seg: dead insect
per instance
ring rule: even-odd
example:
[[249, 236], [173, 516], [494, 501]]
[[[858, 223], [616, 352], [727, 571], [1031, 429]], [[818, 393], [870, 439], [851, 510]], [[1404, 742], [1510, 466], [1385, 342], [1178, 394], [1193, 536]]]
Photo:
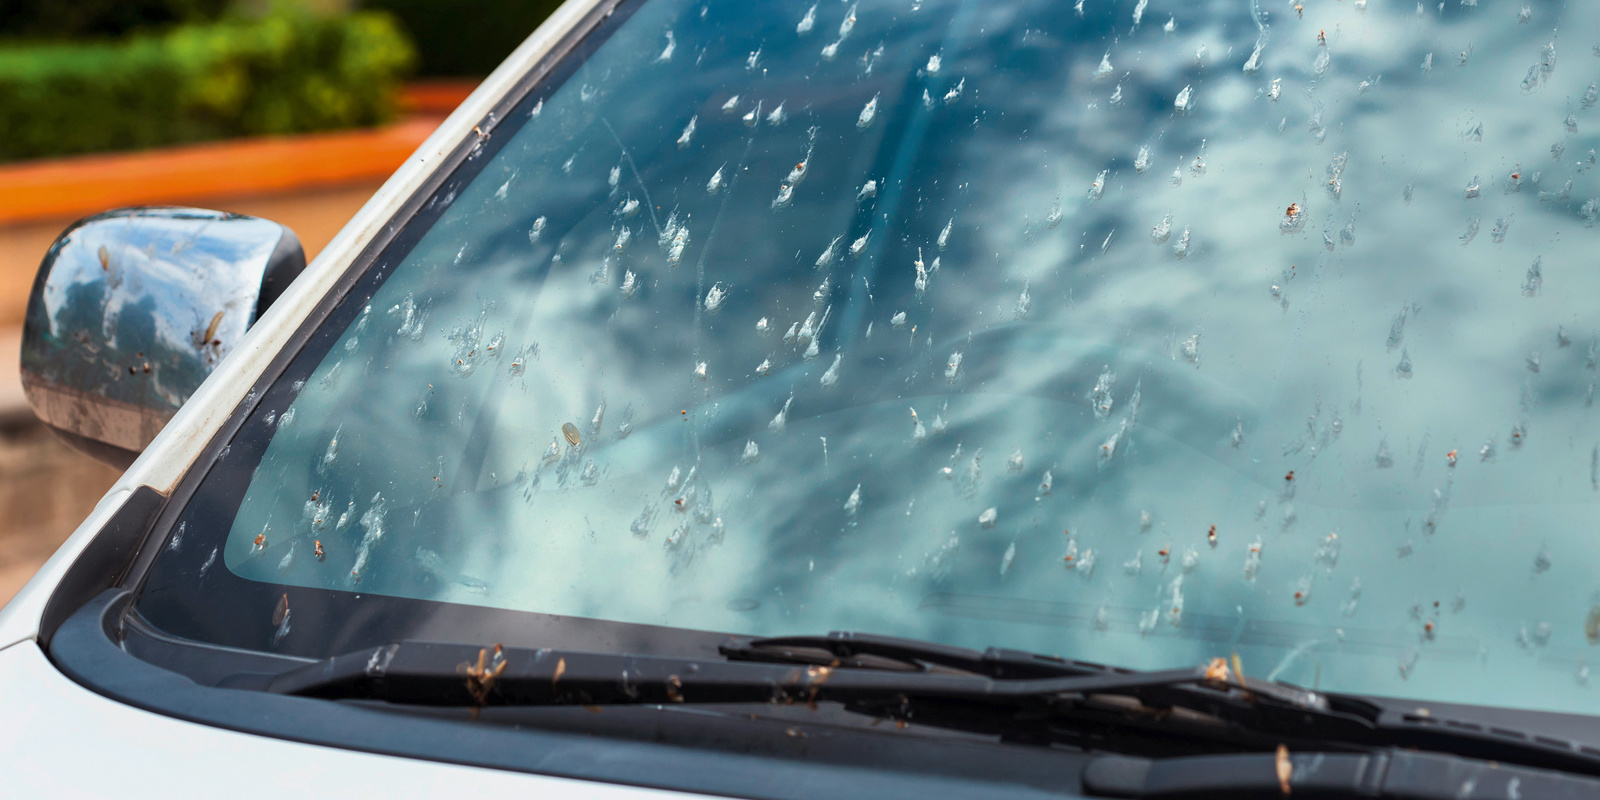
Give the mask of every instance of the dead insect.
[[1162, 560], [1165, 564], [1170, 556], [1170, 545], [1167, 545], [1158, 550], [1158, 555]]
[[1456, 465], [1458, 456], [1458, 450], [1452, 449], [1446, 455], [1448, 466], [1453, 467]]
[[1209, 544], [1214, 548], [1217, 544], [1217, 536], [1216, 525], [1211, 525], [1207, 535]]
[[1301, 210], [1297, 203], [1292, 203], [1286, 208], [1285, 215], [1292, 219], [1297, 217], [1301, 212]]
[[319, 500], [320, 490], [315, 490], [310, 498], [313, 503]]
[[1290, 785], [1293, 771], [1293, 766], [1287, 746], [1281, 743], [1277, 748], [1275, 756], [1275, 770], [1281, 792], [1285, 796], [1289, 796], [1292, 790]]
[[580, 444], [580, 434], [578, 428], [570, 422], [562, 424], [562, 433], [571, 446], [576, 447]]
[[264, 532], [262, 533], [258, 533], [253, 542], [254, 546], [259, 549], [264, 549], [266, 545], [266, 537]]
[[1290, 470], [1286, 473], [1284, 480], [1287, 481], [1294, 481], [1294, 471]]
[[283, 593], [276, 605], [272, 617], [272, 624], [275, 626], [281, 626], [287, 618], [289, 614], [289, 601], [286, 593]]
[[501, 647], [497, 644], [495, 648], [495, 657], [491, 664], [485, 664], [488, 653], [487, 648], [481, 648], [475, 666], [470, 663], [462, 664], [457, 670], [466, 677], [466, 688], [476, 703], [471, 715], [475, 720], [482, 706], [486, 705], [488, 697], [497, 679], [508, 665], [501, 654]]
[[320, 561], [325, 558], [325, 554], [323, 546], [320, 540], [314, 540], [314, 557]]
[[1293, 598], [1297, 606], [1304, 605], [1307, 599], [1306, 591], [1302, 590], [1296, 590], [1293, 594]]
[[203, 343], [213, 341], [219, 325], [224, 316], [225, 311], [219, 311], [215, 313], [208, 326], [205, 335], [202, 340]]
[[1434, 638], [1435, 630], [1435, 624], [1433, 620], [1427, 620], [1424, 625], [1424, 636], [1430, 640]]
[[1230, 679], [1230, 670], [1226, 660], [1220, 657], [1216, 657], [1211, 660], [1204, 670], [1204, 676], [1205, 680], [1217, 683], [1227, 683]]
[[1317, 36], [1318, 44], [1326, 46], [1326, 40], [1325, 31], [1320, 28]]

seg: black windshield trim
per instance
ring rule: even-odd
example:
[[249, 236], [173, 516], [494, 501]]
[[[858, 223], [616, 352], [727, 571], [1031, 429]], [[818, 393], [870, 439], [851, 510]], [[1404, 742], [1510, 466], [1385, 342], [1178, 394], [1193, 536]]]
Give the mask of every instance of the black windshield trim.
[[[374, 706], [209, 686], [137, 658], [116, 641], [132, 596], [124, 590], [107, 589], [63, 622], [47, 655], [69, 678], [114, 701], [200, 724], [315, 745], [437, 762], [709, 795], [784, 800], [812, 798], [936, 797], [1008, 800], [1041, 800], [1073, 793], [1091, 756], [1076, 751], [900, 734], [892, 724], [862, 732], [802, 724], [776, 728], [730, 717], [711, 721], [688, 732], [689, 745], [655, 743], [550, 726], [476, 723], [461, 714], [448, 718]], [[604, 729], [605, 715], [581, 711]], [[628, 726], [630, 735], [660, 733]]]

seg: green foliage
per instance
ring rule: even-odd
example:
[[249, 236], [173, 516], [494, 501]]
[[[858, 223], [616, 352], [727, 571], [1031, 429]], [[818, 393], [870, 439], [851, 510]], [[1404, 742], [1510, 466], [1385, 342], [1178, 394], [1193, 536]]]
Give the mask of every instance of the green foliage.
[[467, 2], [450, 2], [446, 0], [361, 0], [361, 7], [388, 12], [399, 20], [415, 41], [419, 56], [419, 73], [428, 76], [484, 76], [490, 72], [543, 22], [546, 17], [561, 5], [561, 0], [471, 0]]
[[100, 36], [120, 36], [139, 30], [216, 19], [227, 7], [231, 0], [2, 0], [0, 4], [0, 37], [24, 37], [60, 39]]
[[392, 118], [398, 81], [415, 58], [410, 43], [390, 16], [369, 12], [330, 17], [282, 11], [254, 20], [235, 19], [176, 27], [163, 34], [141, 34], [116, 42], [0, 46], [0, 161], [111, 150], [131, 149], [246, 135], [295, 133], [376, 124]]

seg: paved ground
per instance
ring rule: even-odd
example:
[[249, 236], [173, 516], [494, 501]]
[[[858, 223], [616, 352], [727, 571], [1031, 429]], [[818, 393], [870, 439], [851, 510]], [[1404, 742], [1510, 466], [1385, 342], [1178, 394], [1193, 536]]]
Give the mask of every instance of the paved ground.
[[31, 419], [12, 419], [9, 424], [0, 423], [0, 519], [4, 519], [5, 529], [0, 532], [0, 603], [7, 602], [80, 522], [121, 473], [65, 447]]
[[[34, 421], [24, 402], [18, 378], [21, 322], [29, 289], [40, 261], [52, 240], [73, 219], [67, 218], [0, 227], [0, 604], [5, 604], [74, 529], [120, 473], [64, 446]], [[380, 181], [347, 186], [268, 196], [191, 201], [194, 205], [261, 216], [287, 225], [297, 233], [312, 258], [375, 191]]]

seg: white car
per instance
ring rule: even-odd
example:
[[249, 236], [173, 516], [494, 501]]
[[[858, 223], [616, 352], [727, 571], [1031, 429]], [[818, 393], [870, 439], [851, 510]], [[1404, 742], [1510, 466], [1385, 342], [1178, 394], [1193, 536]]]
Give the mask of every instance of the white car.
[[43, 263], [26, 322], [22, 372], [34, 410], [70, 443], [129, 469], [77, 532], [0, 615], [0, 784], [6, 797], [142, 796], [941, 797], [1600, 797], [1600, 708], [1586, 663], [1600, 637], [1594, 514], [1600, 494], [1595, 246], [1600, 5], [1170, 4], [1100, 0], [872, 0], [786, 5], [715, 0], [572, 0], [510, 57], [308, 266], [292, 233], [268, 221], [191, 209], [124, 208], [67, 230]]

